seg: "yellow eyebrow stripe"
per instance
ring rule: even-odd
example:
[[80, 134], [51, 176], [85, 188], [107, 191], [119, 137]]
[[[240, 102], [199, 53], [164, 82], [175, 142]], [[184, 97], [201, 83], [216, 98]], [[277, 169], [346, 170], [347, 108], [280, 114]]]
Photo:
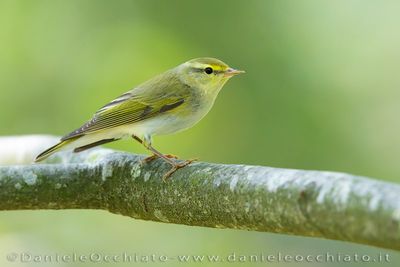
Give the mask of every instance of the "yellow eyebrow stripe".
[[214, 70], [219, 71], [225, 71], [226, 69], [227, 68], [220, 65], [210, 64], [210, 65]]
[[221, 72], [226, 71], [227, 67], [219, 65], [220, 64], [196, 64], [194, 67], [198, 69], [203, 69], [207, 67], [209, 67], [214, 68], [212, 69], [218, 72]]

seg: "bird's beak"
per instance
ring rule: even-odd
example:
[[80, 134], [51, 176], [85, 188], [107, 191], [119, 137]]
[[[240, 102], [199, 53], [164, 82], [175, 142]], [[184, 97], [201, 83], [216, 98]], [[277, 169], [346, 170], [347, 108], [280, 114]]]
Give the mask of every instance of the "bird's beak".
[[242, 70], [238, 70], [231, 68], [229, 68], [225, 71], [224, 76], [226, 77], [230, 77], [240, 74], [244, 73], [246, 72]]

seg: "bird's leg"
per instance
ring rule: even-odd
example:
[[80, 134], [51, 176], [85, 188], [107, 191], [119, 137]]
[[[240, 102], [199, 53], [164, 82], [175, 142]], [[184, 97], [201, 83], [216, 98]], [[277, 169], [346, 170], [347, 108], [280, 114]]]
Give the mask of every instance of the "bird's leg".
[[139, 142], [139, 143], [143, 144], [143, 140], [138, 137], [139, 136], [133, 135], [132, 134], [132, 138]]
[[[152, 150], [153, 154], [153, 155], [146, 157], [143, 161], [147, 163], [152, 161], [160, 157], [158, 156], [160, 155], [155, 154]], [[132, 135], [133, 140], [134, 139], [145, 146], [148, 150], [148, 148], [145, 144], [144, 141], [137, 136], [136, 135]], [[164, 154], [165, 157], [172, 159], [177, 159], [179, 158], [175, 155], [171, 154]]]
[[153, 155], [148, 157], [144, 159], [145, 162], [149, 162], [157, 158], [161, 158], [167, 162], [172, 165], [176, 164], [175, 163], [171, 158], [173, 158], [174, 157], [169, 157], [169, 155], [165, 155], [160, 152], [151, 146], [151, 137], [145, 136], [143, 140], [142, 139], [142, 143], [146, 148], [147, 149], [153, 153]]
[[[151, 144], [145, 144], [145, 147], [154, 154], [152, 155], [154, 156], [150, 156], [150, 158], [154, 157], [157, 158], [157, 157], [161, 158], [167, 162], [172, 165], [176, 165], [176, 162], [172, 160], [173, 159], [163, 154], [151, 146]], [[146, 159], [145, 160], [146, 162]]]
[[164, 174], [163, 179], [166, 182], [171, 175], [179, 169], [184, 167], [188, 165], [197, 160], [198, 159], [188, 159], [190, 160], [186, 160], [180, 163], [176, 163], [172, 165], [172, 167], [168, 172]]
[[[147, 163], [148, 163], [158, 158], [159, 158], [159, 156], [155, 154], [152, 155], [147, 157], [143, 160], [143, 161]], [[172, 159], [177, 159], [179, 158], [175, 155], [171, 154], [164, 154], [164, 156], [169, 158]]]
[[163, 180], [166, 181], [173, 173], [179, 169], [184, 167], [197, 160], [195, 159], [187, 160], [183, 162], [179, 163], [178, 163], [171, 159], [176, 159], [177, 157], [173, 155], [165, 155], [160, 152], [151, 146], [151, 139], [145, 137], [144, 140], [143, 140], [138, 137], [134, 135], [132, 135], [133, 138], [142, 144], [150, 151], [154, 154], [144, 159], [145, 162], [149, 162], [157, 158], [161, 158], [172, 166], [172, 168], [163, 176]]
[[179, 169], [184, 167], [190, 164], [195, 161], [197, 160], [195, 159], [185, 160], [185, 161], [178, 163], [176, 162], [166, 155], [164, 155], [158, 151], [149, 144], [148, 147], [149, 150], [154, 153], [154, 155], [163, 159], [167, 162], [172, 165], [172, 167], [168, 172], [164, 174], [163, 179], [164, 182], [168, 181], [167, 180], [173, 173]]

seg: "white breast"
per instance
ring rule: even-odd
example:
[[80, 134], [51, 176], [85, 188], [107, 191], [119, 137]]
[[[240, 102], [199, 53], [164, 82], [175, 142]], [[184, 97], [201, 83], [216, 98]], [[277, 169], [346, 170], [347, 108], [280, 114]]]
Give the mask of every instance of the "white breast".
[[127, 131], [131, 134], [135, 134], [138, 136], [150, 135], [148, 136], [157, 135], [165, 135], [175, 133], [189, 128], [198, 122], [206, 113], [202, 114], [198, 111], [196, 114], [192, 114], [188, 116], [181, 117], [177, 117], [176, 115], [167, 114], [157, 117], [145, 120], [141, 122], [136, 123], [128, 127]]

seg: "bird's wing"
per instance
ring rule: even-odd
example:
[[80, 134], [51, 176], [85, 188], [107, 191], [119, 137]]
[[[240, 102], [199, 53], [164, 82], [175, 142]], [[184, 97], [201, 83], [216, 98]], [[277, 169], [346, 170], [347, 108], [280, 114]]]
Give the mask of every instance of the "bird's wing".
[[156, 90], [148, 89], [152, 92], [147, 92], [138, 87], [138, 90], [132, 90], [122, 95], [109, 103], [96, 112], [93, 118], [79, 128], [63, 137], [62, 141], [87, 134], [124, 125], [126, 125], [145, 120], [177, 108], [182, 105], [186, 100], [172, 88], [162, 88], [165, 90]]

